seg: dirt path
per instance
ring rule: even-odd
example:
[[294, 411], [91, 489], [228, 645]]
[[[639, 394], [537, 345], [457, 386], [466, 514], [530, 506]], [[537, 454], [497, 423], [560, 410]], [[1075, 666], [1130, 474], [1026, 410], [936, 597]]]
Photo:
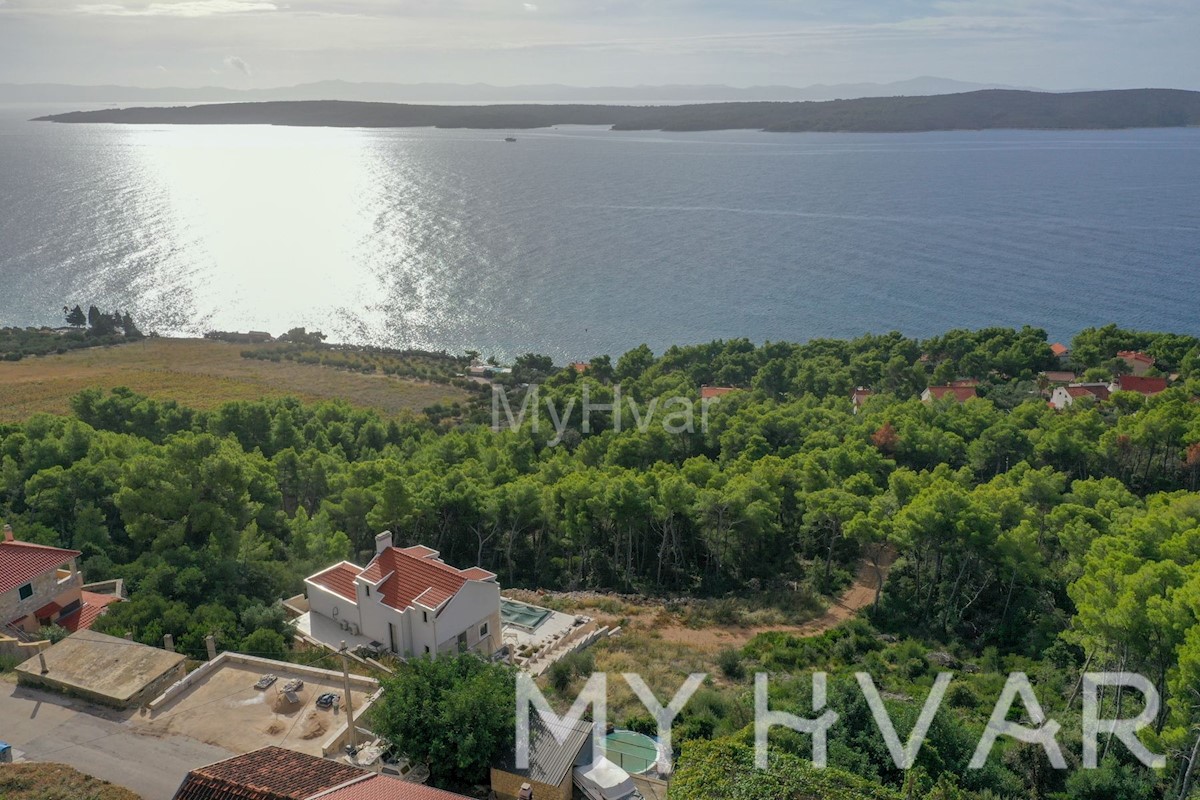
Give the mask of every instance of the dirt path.
[[[823, 615], [798, 625], [752, 626], [713, 626], [702, 628], [692, 628], [678, 625], [656, 628], [664, 640], [707, 650], [742, 647], [760, 633], [779, 631], [801, 636], [815, 636], [831, 629], [854, 616], [863, 609], [872, 605], [881, 582], [875, 566], [865, 558], [860, 564], [853, 582], [827, 609]], [[896, 555], [889, 549], [880, 558], [879, 569], [884, 582]]]

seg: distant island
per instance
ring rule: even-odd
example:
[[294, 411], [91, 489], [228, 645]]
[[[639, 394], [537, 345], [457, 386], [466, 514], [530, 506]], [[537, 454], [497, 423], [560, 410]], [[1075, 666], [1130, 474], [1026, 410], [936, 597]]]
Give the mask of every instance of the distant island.
[[775, 132], [913, 132], [950, 130], [1021, 129], [1103, 129], [1183, 127], [1200, 125], [1200, 92], [1162, 89], [1140, 89], [1063, 93], [1049, 93], [1014, 90], [987, 90], [935, 96], [869, 98], [818, 102], [751, 102], [658, 106], [575, 105], [502, 105], [448, 106], [339, 101], [310, 101], [216, 104], [181, 107], [145, 107], [73, 112], [40, 117], [36, 120], [66, 123], [180, 124], [265, 124], [291, 126], [386, 128], [419, 127], [490, 129], [528, 129], [567, 125], [597, 125], [619, 130], [701, 131], [747, 129]]
[[929, 76], [884, 83], [848, 83], [795, 86], [774, 85], [741, 87], [706, 84], [673, 84], [622, 86], [578, 86], [558, 84], [511, 85], [435, 83], [356, 82], [332, 80], [264, 88], [192, 87], [142, 87], [111, 85], [25, 84], [0, 84], [0, 102], [17, 103], [191, 104], [196, 103], [333, 100], [398, 103], [439, 104], [587, 103], [592, 104], [660, 104], [738, 102], [792, 102], [877, 97], [951, 94], [990, 89], [1019, 89], [1039, 91], [1038, 87], [968, 82]]

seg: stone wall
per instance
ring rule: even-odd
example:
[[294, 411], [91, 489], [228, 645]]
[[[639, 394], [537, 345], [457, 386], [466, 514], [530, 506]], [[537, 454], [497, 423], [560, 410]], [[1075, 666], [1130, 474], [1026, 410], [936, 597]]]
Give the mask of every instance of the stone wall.
[[517, 800], [520, 789], [523, 783], [530, 783], [533, 790], [533, 800], [571, 800], [573, 791], [573, 776], [571, 771], [568, 772], [562, 784], [558, 786], [553, 786], [530, 780], [529, 778], [493, 768], [491, 772], [491, 789], [496, 792], [498, 800]]
[[[71, 592], [74, 597], [65, 599], [78, 599], [82, 580], [78, 572], [73, 570], [70, 578], [60, 583], [56, 571], [52, 571], [39, 576], [32, 581], [33, 595], [22, 601], [19, 596], [19, 586], [0, 595], [0, 628], [14, 620], [31, 614], [51, 602]], [[36, 630], [38, 626], [34, 621], [27, 629]]]

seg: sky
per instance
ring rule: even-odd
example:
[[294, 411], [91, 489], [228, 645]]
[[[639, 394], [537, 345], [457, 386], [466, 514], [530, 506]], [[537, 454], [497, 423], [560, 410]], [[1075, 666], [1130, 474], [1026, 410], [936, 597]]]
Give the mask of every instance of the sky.
[[319, 80], [517, 84], [546, 83], [617, 86], [676, 83], [748, 86], [903, 80], [921, 75], [1052, 89], [1163, 87], [1200, 89], [1200, 0], [0, 0], [0, 82], [266, 88]]

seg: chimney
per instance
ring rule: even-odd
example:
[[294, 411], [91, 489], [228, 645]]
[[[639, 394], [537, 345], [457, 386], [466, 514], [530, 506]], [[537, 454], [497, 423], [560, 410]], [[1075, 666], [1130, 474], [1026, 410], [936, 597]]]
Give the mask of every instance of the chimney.
[[4, 541], [7, 542], [13, 542], [14, 538], [13, 531], [11, 525], [6, 524], [3, 529]]
[[375, 536], [375, 550], [376, 554], [380, 554], [393, 545], [392, 534], [390, 531], [385, 531]]
[[533, 800], [532, 786], [528, 783], [523, 783], [520, 788], [520, 792], [518, 796], [518, 800]]

